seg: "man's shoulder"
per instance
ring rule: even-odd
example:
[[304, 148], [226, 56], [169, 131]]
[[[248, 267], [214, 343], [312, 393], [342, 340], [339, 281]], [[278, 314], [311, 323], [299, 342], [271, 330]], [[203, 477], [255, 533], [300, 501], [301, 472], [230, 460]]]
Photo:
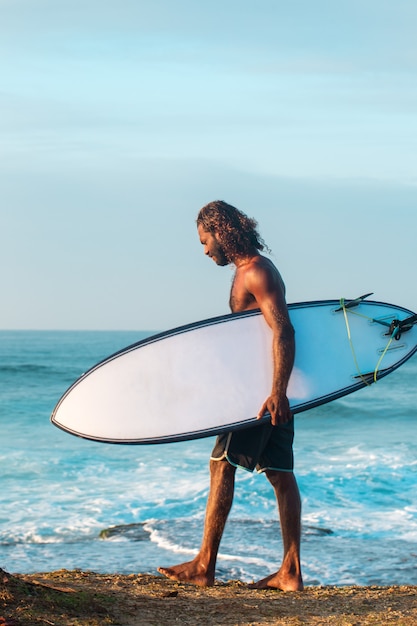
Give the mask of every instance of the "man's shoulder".
[[250, 262], [247, 267], [248, 271], [252, 270], [266, 272], [279, 273], [278, 269], [271, 259], [260, 254], [258, 254], [252, 258]]
[[268, 258], [262, 255], [258, 255], [253, 258], [246, 268], [245, 279], [248, 284], [257, 285], [264, 285], [268, 291], [275, 291], [285, 294], [285, 285], [280, 272], [274, 263]]

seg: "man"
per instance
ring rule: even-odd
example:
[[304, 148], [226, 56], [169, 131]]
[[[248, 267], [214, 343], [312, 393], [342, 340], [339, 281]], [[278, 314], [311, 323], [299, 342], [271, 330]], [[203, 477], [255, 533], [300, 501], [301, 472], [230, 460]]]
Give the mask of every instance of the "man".
[[285, 297], [285, 286], [277, 269], [271, 261], [260, 253], [266, 246], [257, 231], [257, 222], [224, 201], [214, 201], [203, 207], [198, 214], [197, 223], [198, 233], [205, 252], [219, 266], [234, 264], [235, 272], [230, 297], [230, 306], [232, 313], [259, 308], [273, 332], [273, 343], [272, 347], [274, 370], [271, 393], [259, 410], [258, 419], [269, 413], [270, 419], [247, 429], [221, 435], [217, 439], [210, 461], [210, 486], [202, 544], [199, 553], [192, 561], [167, 568], [159, 568], [160, 572], [172, 579], [202, 586], [214, 585], [216, 559], [225, 524], [232, 505], [236, 467], [264, 472], [274, 489], [277, 498], [282, 532], [284, 554], [281, 566], [277, 572], [251, 585], [258, 589], [273, 588], [288, 591], [303, 590], [300, 561], [301, 505], [298, 488], [293, 472], [293, 419], [286, 394], [287, 386], [293, 365], [295, 352], [294, 331], [289, 318]]

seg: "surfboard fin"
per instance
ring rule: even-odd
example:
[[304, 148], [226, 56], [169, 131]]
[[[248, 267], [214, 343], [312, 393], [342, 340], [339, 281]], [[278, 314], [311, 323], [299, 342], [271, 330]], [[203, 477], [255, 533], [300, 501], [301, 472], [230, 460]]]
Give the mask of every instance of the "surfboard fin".
[[[346, 309], [352, 308], [359, 305], [361, 302], [370, 296], [373, 295], [373, 291], [369, 293], [365, 294], [355, 299], [347, 301], [344, 301], [344, 306], [340, 306], [339, 308], [335, 309], [335, 313], [341, 311], [345, 308]], [[341, 299], [342, 303], [343, 299]]]
[[396, 340], [400, 339], [402, 333], [410, 330], [417, 321], [417, 314], [415, 314], [401, 321], [397, 319], [394, 319], [389, 326], [389, 331], [385, 334], [393, 336]]
[[362, 380], [365, 384], [369, 385], [375, 382], [379, 378], [383, 376], [391, 370], [387, 369], [389, 370], [378, 370], [378, 372], [373, 371], [362, 373], [357, 374], [352, 376], [353, 381], [354, 380]]

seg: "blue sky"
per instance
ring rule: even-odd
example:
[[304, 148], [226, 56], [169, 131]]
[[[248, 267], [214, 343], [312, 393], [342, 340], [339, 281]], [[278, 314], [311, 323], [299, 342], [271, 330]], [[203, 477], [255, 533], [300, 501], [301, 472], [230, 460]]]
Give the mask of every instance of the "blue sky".
[[224, 199], [255, 217], [287, 284], [288, 301], [354, 297], [373, 290], [375, 298], [417, 310], [415, 269], [417, 260], [417, 47], [415, 43], [417, 5], [413, 0], [285, 1], [277, 0], [202, 2], [185, 0], [0, 0], [0, 257], [3, 269], [0, 329], [139, 329], [160, 330], [226, 312], [232, 269], [217, 267], [204, 256], [196, 234], [195, 218], [199, 208], [210, 200]]

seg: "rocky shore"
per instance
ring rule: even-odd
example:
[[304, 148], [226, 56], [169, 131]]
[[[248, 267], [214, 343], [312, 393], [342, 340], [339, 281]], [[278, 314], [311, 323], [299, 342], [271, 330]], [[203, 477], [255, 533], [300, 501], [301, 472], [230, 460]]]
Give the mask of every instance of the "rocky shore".
[[307, 587], [304, 592], [284, 593], [271, 590], [263, 591], [250, 589], [238, 580], [217, 584], [213, 587], [204, 589], [171, 581], [162, 577], [147, 575], [109, 575], [90, 572], [64, 570], [27, 575], [10, 574], [0, 569], [0, 626], [171, 626], [176, 623], [186, 626], [301, 626], [351, 626], [384, 625], [415, 626], [417, 622], [417, 586], [369, 587]]

